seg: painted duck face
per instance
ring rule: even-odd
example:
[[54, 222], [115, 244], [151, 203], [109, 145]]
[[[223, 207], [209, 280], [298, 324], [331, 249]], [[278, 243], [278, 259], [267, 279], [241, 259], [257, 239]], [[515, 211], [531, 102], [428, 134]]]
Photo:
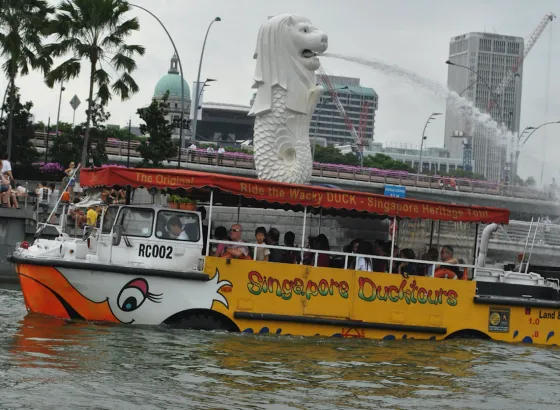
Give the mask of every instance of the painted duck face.
[[[81, 271], [70, 269], [61, 269], [61, 272], [72, 286], [82, 295], [83, 299], [97, 305], [107, 303], [117, 322], [128, 323], [159, 325], [175, 314], [192, 309], [211, 309], [214, 301], [221, 303], [228, 307], [228, 300], [218, 291], [225, 285], [231, 286], [231, 282], [219, 280], [219, 272], [209, 281], [188, 281], [180, 279], [157, 277], [138, 277], [131, 279], [125, 275], [119, 274], [97, 272], [86, 275]], [[80, 314], [85, 320], [90, 320], [85, 301], [84, 308], [73, 308], [77, 310], [87, 310]]]

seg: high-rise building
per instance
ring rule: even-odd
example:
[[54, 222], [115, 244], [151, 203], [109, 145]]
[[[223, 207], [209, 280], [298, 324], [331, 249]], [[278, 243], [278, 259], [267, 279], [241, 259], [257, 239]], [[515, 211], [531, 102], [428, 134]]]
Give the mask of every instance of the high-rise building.
[[[378, 95], [372, 88], [360, 86], [360, 78], [355, 78], [335, 76], [328, 76], [339, 99], [354, 127], [358, 131], [361, 117], [366, 121], [363, 134], [365, 149], [370, 146], [374, 136], [375, 118], [375, 113], [378, 108]], [[340, 145], [355, 144], [354, 138], [348, 129], [344, 119], [339, 113], [329, 93], [326, 89], [313, 114], [309, 132], [310, 139], [320, 145], [322, 140], [325, 145]]]
[[[448, 76], [448, 88], [466, 99], [482, 112], [486, 112], [491, 100], [496, 97], [489, 113], [497, 123], [504, 124], [511, 132], [518, 132], [520, 124], [522, 77], [522, 65], [517, 69], [517, 73], [501, 93], [496, 96], [494, 92], [524, 52], [524, 39], [520, 37], [505, 36], [497, 34], [473, 32], [454, 37], [450, 41]], [[501, 133], [479, 126], [458, 108], [456, 102], [449, 98], [446, 111], [445, 132], [445, 148], [449, 150], [452, 157], [463, 156], [466, 152], [467, 162], [472, 158], [474, 165], [472, 171], [495, 180], [505, 180], [508, 175], [506, 171], [510, 164], [507, 155], [507, 142]]]

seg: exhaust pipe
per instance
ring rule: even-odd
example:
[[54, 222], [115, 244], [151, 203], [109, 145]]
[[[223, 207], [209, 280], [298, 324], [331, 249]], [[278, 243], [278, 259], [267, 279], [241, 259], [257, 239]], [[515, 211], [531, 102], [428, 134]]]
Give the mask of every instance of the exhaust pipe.
[[477, 260], [477, 267], [484, 267], [485, 265], [487, 255], [488, 251], [488, 247], [491, 234], [497, 230], [499, 224], [493, 223], [485, 227], [482, 233], [481, 238], [480, 248]]

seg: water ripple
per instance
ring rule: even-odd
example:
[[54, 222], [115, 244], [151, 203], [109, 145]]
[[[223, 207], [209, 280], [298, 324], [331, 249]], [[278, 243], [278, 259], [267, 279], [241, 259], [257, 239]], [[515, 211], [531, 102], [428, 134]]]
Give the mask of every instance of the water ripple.
[[437, 408], [462, 409], [556, 409], [560, 398], [560, 349], [471, 341], [435, 342], [409, 341], [379, 341], [290, 337], [187, 331], [157, 327], [105, 326], [66, 321], [26, 314], [21, 293], [0, 288], [0, 390], [2, 394], [2, 408], [23, 408], [46, 409], [67, 407], [71, 396], [73, 409], [137, 409], [217, 409], [414, 409]]

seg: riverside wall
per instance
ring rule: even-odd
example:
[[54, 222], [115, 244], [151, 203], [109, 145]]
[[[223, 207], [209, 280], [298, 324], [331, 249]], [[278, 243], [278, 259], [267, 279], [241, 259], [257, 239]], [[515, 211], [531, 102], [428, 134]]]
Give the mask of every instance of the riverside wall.
[[17, 282], [17, 274], [16, 276], [14, 265], [6, 260], [6, 257], [13, 252], [16, 244], [25, 240], [32, 242], [35, 229], [35, 222], [32, 210], [0, 208], [0, 282]]

